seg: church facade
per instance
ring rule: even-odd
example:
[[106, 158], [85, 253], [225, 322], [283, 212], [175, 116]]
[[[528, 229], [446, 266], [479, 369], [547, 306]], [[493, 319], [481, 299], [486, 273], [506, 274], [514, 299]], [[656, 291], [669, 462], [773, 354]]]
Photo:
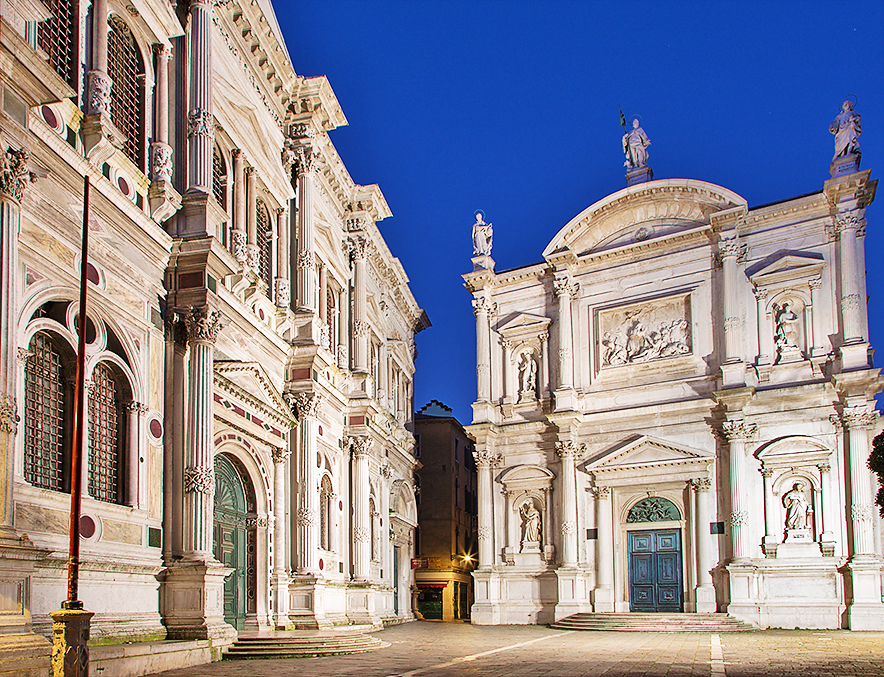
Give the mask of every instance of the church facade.
[[5, 634], [49, 654], [42, 636], [51, 633], [50, 613], [65, 599], [71, 474], [70, 467], [84, 177], [90, 177], [86, 372], [88, 425], [82, 488], [80, 598], [93, 616], [90, 635], [105, 642], [171, 638], [211, 639], [216, 650], [243, 630], [397, 621], [411, 618], [412, 555], [416, 515], [412, 424], [415, 333], [430, 325], [409, 289], [407, 276], [376, 227], [391, 212], [379, 187], [354, 183], [327, 133], [348, 123], [327, 79], [296, 74], [269, 2], [75, 2], [10, 2], [2, 9], [2, 260], [0, 386], [0, 612]]
[[883, 629], [881, 520], [873, 503], [875, 479], [866, 466], [877, 418], [873, 397], [883, 386], [878, 370], [872, 368], [865, 303], [864, 255], [865, 207], [873, 201], [877, 181], [859, 167], [858, 146], [835, 157], [829, 180], [813, 194], [752, 208], [735, 192], [697, 179], [653, 179], [638, 122], [624, 138], [628, 187], [594, 203], [561, 228], [543, 252], [543, 262], [495, 273], [486, 223], [477, 218], [473, 271], [464, 276], [476, 316], [478, 396], [469, 433], [475, 438], [479, 497], [479, 555], [472, 623], [548, 623], [579, 612], [725, 612], [761, 627]]

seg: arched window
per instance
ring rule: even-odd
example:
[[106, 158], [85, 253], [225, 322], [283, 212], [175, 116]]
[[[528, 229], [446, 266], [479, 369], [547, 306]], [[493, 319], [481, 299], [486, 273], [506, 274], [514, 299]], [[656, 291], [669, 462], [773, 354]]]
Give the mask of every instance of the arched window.
[[659, 497], [649, 497], [639, 501], [630, 510], [627, 517], [627, 523], [657, 522], [664, 521], [676, 521], [681, 519], [680, 513], [676, 505], [671, 501], [667, 499]]
[[126, 155], [140, 170], [144, 171], [144, 67], [140, 51], [132, 33], [123, 20], [114, 15], [109, 18], [108, 45], [108, 73], [113, 83], [111, 90], [111, 117], [113, 122], [126, 137], [123, 150]]
[[25, 370], [24, 451], [24, 478], [35, 486], [58, 491], [66, 491], [68, 482], [70, 400], [66, 387], [69, 371], [55, 340], [47, 332], [37, 332], [31, 340]]
[[48, 54], [48, 61], [50, 65], [62, 79], [77, 91], [77, 73], [75, 63], [75, 56], [77, 52], [77, 37], [79, 32], [76, 11], [79, 3], [72, 0], [43, 0], [43, 4], [51, 12], [51, 17], [47, 20], [39, 23], [38, 34], [38, 46]]
[[120, 387], [111, 368], [105, 362], [97, 365], [93, 371], [91, 389], [88, 397], [89, 407], [88, 418], [89, 444], [88, 486], [90, 497], [112, 503], [120, 503], [121, 494], [120, 487], [122, 451], [121, 446], [123, 420], [120, 414]]
[[323, 475], [320, 488], [320, 547], [325, 550], [332, 550], [332, 498], [333, 494], [331, 481], [328, 475]]
[[223, 210], [227, 211], [227, 173], [224, 160], [217, 146], [215, 146], [213, 154], [213, 194], [216, 200]]
[[259, 273], [260, 277], [267, 285], [266, 295], [272, 298], [272, 269], [271, 265], [272, 259], [272, 229], [270, 223], [269, 215], [265, 204], [262, 199], [258, 198], [256, 202], [256, 222], [257, 224], [256, 243], [259, 249]]

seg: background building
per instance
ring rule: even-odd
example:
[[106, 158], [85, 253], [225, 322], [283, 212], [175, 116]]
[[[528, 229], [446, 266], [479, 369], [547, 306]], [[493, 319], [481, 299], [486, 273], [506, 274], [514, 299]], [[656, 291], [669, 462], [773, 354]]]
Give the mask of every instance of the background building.
[[472, 572], [477, 560], [477, 501], [476, 468], [473, 456], [473, 444], [460, 423], [453, 418], [451, 409], [434, 400], [415, 414], [415, 433], [420, 466], [416, 473], [419, 483], [417, 558], [420, 566], [415, 569], [415, 584], [418, 590], [417, 609], [423, 618], [449, 621], [469, 618], [469, 610], [472, 603]]
[[430, 324], [408, 289], [407, 277], [375, 225], [391, 214], [379, 187], [354, 184], [327, 134], [347, 121], [326, 78], [301, 76], [293, 69], [270, 2], [58, 2], [5, 2], [2, 11], [2, 272], [0, 378], [2, 481], [0, 485], [0, 569], [19, 603], [1, 606], [5, 627], [45, 634], [65, 592], [70, 476], [69, 459], [84, 175], [91, 178], [87, 375], [89, 420], [82, 514], [81, 599], [93, 613], [92, 638], [110, 641], [171, 637], [212, 639], [215, 651], [240, 630], [410, 619], [412, 543], [417, 517], [412, 481], [414, 334]]
[[[873, 201], [877, 182], [859, 164], [858, 148], [837, 148], [830, 179], [815, 193], [752, 208], [732, 191], [694, 179], [653, 179], [639, 129], [624, 135], [629, 187], [597, 201], [560, 229], [543, 252], [543, 262], [497, 273], [478, 223], [473, 272], [464, 275], [476, 315], [478, 395], [469, 434], [475, 438], [479, 481], [479, 568], [475, 573], [474, 623], [547, 623], [578, 612], [723, 611], [761, 626], [883, 629], [881, 522], [872, 504], [874, 478], [866, 466], [877, 415], [872, 397], [883, 387], [868, 344], [864, 263], [865, 207]], [[832, 129], [844, 129], [851, 112], [847, 103]]]

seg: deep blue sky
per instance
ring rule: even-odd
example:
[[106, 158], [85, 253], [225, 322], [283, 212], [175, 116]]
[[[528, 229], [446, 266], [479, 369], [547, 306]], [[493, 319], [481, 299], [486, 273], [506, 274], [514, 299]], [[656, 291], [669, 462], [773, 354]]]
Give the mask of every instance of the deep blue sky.
[[[862, 168], [884, 174], [884, 5], [880, 0], [836, 2], [527, 2], [516, 0], [368, 1], [302, 0], [276, 3], [276, 11], [297, 73], [327, 76], [351, 125], [330, 134], [356, 183], [379, 184], [395, 216], [378, 224], [394, 255], [402, 260], [418, 303], [427, 311], [434, 326], [418, 336], [416, 407], [436, 398], [452, 407], [460, 422], [469, 423], [475, 392], [475, 321], [461, 275], [471, 270], [471, 225], [477, 208], [494, 224], [494, 257], [499, 271], [541, 261], [541, 252], [562, 226], [592, 203], [625, 186], [618, 105], [630, 119], [638, 114], [651, 141], [650, 160], [656, 178], [692, 177], [730, 188], [754, 206], [822, 189], [833, 152], [833, 137], [826, 131], [846, 95], [856, 96], [862, 119]], [[868, 209], [867, 261], [873, 346], [884, 341], [884, 270], [871, 265], [884, 244], [881, 204]]]

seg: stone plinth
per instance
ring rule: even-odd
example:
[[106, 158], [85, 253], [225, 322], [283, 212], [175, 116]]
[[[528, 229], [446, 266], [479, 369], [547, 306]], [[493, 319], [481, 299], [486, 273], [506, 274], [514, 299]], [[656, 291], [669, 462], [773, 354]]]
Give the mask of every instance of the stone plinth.
[[89, 671], [89, 657], [88, 642], [90, 631], [90, 621], [94, 614], [86, 610], [62, 609], [49, 614], [53, 621], [53, 638], [51, 662], [52, 673], [54, 677], [88, 677]]
[[648, 166], [628, 170], [625, 176], [627, 182], [627, 186], [631, 186], [642, 183], [652, 181], [654, 176], [652, 168]]
[[490, 255], [478, 255], [480, 256], [475, 256], [471, 259], [473, 266], [473, 272], [484, 270], [494, 271], [495, 262]]
[[236, 630], [223, 620], [223, 593], [224, 579], [235, 570], [213, 561], [189, 561], [183, 560], [169, 566], [164, 573], [162, 608], [168, 639], [208, 639], [232, 642], [236, 637]]
[[829, 171], [832, 178], [836, 178], [841, 176], [859, 171], [861, 154], [851, 154], [843, 157], [837, 158], [831, 163]]
[[45, 637], [31, 633], [0, 635], [0, 675], [14, 675], [18, 677], [45, 677], [50, 669], [50, 662], [51, 644]]

